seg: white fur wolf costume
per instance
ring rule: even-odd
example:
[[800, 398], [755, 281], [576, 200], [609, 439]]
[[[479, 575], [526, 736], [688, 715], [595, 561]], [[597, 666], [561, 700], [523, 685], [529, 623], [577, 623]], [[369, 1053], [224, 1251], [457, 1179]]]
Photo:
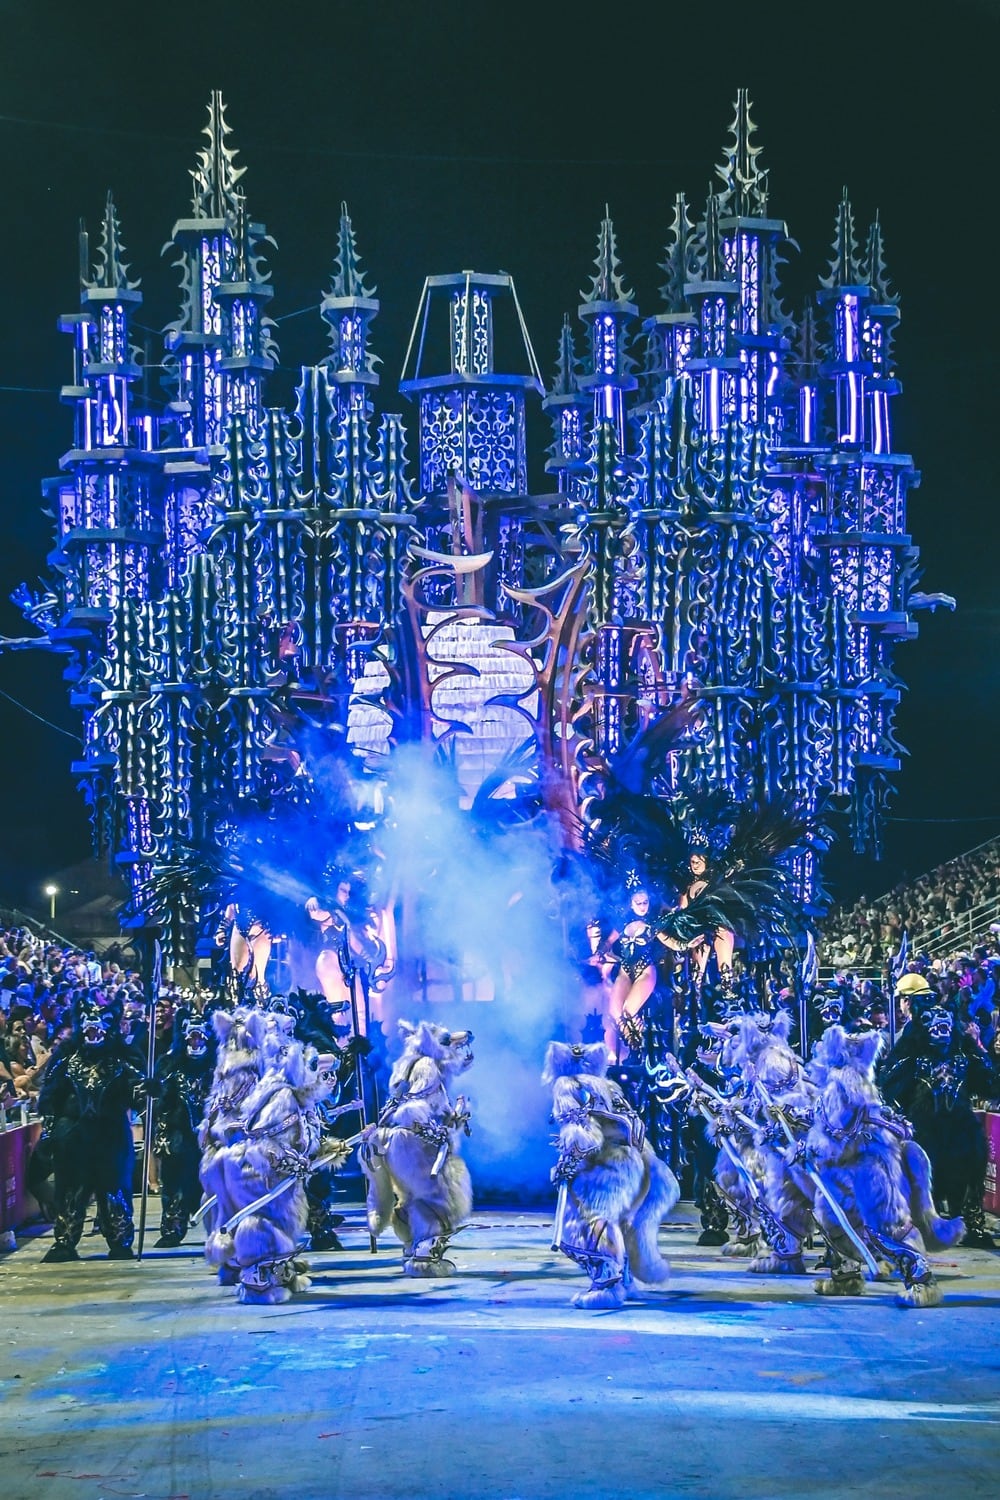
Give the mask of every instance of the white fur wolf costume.
[[[291, 1041], [274, 1052], [274, 1061], [244, 1101], [240, 1137], [218, 1151], [213, 1175], [220, 1186], [220, 1214], [206, 1242], [206, 1258], [226, 1272], [225, 1281], [238, 1279], [241, 1302], [276, 1303], [309, 1286], [306, 1263], [298, 1254], [304, 1243], [308, 1209], [304, 1185], [320, 1148], [321, 1128], [317, 1107], [336, 1087], [336, 1059], [319, 1056], [314, 1048]], [[239, 1210], [248, 1207], [291, 1176], [295, 1179], [280, 1195], [241, 1220], [231, 1231], [225, 1222]], [[349, 1154], [347, 1143], [326, 1141], [327, 1152], [342, 1147], [341, 1162]]]
[[560, 1200], [566, 1207], [558, 1216], [556, 1239], [560, 1250], [580, 1265], [590, 1277], [590, 1290], [574, 1295], [573, 1304], [585, 1308], [617, 1308], [626, 1301], [634, 1277], [649, 1284], [666, 1282], [670, 1268], [657, 1247], [658, 1226], [679, 1199], [678, 1181], [645, 1140], [644, 1126], [617, 1086], [605, 1077], [612, 1058], [603, 1045], [571, 1045], [552, 1041], [546, 1052], [542, 1082], [553, 1087], [552, 1121], [558, 1128], [559, 1160], [551, 1175], [560, 1185]]
[[370, 1233], [377, 1235], [390, 1225], [403, 1245], [403, 1270], [408, 1276], [437, 1277], [451, 1275], [456, 1267], [445, 1257], [449, 1240], [472, 1210], [472, 1192], [468, 1168], [458, 1153], [461, 1134], [469, 1132], [469, 1115], [462, 1095], [452, 1104], [449, 1092], [452, 1080], [472, 1064], [470, 1031], [451, 1032], [425, 1020], [416, 1025], [401, 1020], [398, 1027], [404, 1039], [404, 1049], [392, 1072], [389, 1085], [390, 1097], [377, 1123], [365, 1130], [359, 1155], [367, 1181], [367, 1208]]
[[[739, 1075], [739, 1085], [727, 1106], [720, 1106], [708, 1129], [713, 1140], [723, 1135], [744, 1166], [744, 1177], [725, 1148], [720, 1149], [716, 1167], [716, 1184], [734, 1213], [739, 1239], [722, 1253], [751, 1255], [749, 1270], [757, 1274], [805, 1274], [802, 1246], [812, 1229], [812, 1195], [804, 1195], [789, 1172], [785, 1136], [767, 1112], [756, 1086], [760, 1084], [797, 1134], [803, 1136], [811, 1121], [816, 1089], [806, 1077], [801, 1062], [788, 1043], [792, 1017], [783, 1010], [772, 1016], [762, 1013], [740, 1016], [723, 1030], [720, 1064], [726, 1073]], [[767, 1241], [767, 1249], [760, 1246], [760, 1235]]]
[[[898, 1299], [903, 1306], [931, 1306], [941, 1302], [941, 1293], [922, 1250], [940, 1250], [957, 1244], [965, 1228], [962, 1218], [943, 1219], [936, 1214], [931, 1193], [931, 1167], [925, 1152], [909, 1135], [909, 1126], [881, 1102], [873, 1074], [882, 1043], [879, 1033], [848, 1034], [839, 1025], [827, 1028], [816, 1048], [810, 1070], [822, 1087], [813, 1123], [802, 1148], [803, 1160], [820, 1174], [864, 1244], [877, 1259], [883, 1257], [894, 1264], [905, 1285]], [[830, 1275], [814, 1283], [820, 1295], [859, 1295], [865, 1283], [858, 1256], [821, 1194], [815, 1193], [813, 1211], [832, 1252]], [[804, 1191], [813, 1192], [808, 1178], [799, 1177]]]
[[[228, 1201], [226, 1194], [226, 1175], [220, 1153], [242, 1136], [244, 1104], [264, 1071], [263, 1047], [267, 1022], [262, 1012], [238, 1006], [232, 1013], [220, 1009], [213, 1014], [212, 1023], [219, 1044], [212, 1086], [206, 1102], [205, 1115], [199, 1130], [198, 1139], [202, 1154], [199, 1176], [205, 1197], [217, 1199], [214, 1207], [205, 1213], [206, 1235], [210, 1238], [215, 1227], [226, 1221], [239, 1205]], [[225, 1284], [234, 1284], [237, 1275], [220, 1266], [218, 1279]]]

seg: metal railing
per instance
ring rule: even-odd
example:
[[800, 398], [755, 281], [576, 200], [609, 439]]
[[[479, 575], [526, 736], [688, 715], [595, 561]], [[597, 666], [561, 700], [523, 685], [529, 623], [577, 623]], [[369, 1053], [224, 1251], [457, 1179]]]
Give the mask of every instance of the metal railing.
[[916, 933], [911, 941], [911, 951], [927, 954], [931, 959], [947, 953], [956, 953], [965, 948], [970, 948], [989, 934], [992, 927], [1000, 924], [1000, 894], [992, 896], [963, 912], [957, 913], [934, 928]]
[[827, 983], [834, 980], [839, 973], [848, 973], [862, 980], [870, 980], [883, 981], [886, 977], [886, 963], [881, 965], [868, 963], [863, 964], [845, 963], [840, 965], [824, 964], [819, 965], [817, 969], [817, 978], [820, 983]]

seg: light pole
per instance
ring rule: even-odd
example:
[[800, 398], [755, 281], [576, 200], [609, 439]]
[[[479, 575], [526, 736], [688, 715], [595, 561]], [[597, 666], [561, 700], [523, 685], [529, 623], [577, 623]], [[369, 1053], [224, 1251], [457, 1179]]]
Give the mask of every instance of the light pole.
[[54, 922], [56, 915], [56, 898], [58, 894], [58, 887], [53, 884], [49, 884], [44, 887], [44, 893], [49, 899], [49, 907], [50, 921]]

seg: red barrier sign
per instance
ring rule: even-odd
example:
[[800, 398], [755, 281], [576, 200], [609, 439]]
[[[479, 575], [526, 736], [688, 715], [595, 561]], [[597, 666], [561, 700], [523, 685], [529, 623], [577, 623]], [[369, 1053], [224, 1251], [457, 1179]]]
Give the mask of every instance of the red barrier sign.
[[986, 1173], [986, 1185], [983, 1203], [988, 1212], [1000, 1214], [1000, 1113], [987, 1112], [983, 1117], [989, 1152]]
[[38, 1212], [38, 1205], [28, 1192], [26, 1184], [27, 1166], [31, 1150], [41, 1131], [41, 1123], [36, 1121], [29, 1124], [0, 1130], [0, 1231], [15, 1229]]

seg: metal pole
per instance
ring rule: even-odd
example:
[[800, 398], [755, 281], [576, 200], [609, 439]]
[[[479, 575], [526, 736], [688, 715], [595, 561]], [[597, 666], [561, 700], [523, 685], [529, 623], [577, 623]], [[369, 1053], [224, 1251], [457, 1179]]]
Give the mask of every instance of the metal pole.
[[[156, 1022], [161, 973], [161, 952], [156, 930], [142, 933], [140, 941], [143, 951], [144, 982], [147, 990], [146, 1010], [148, 1027], [147, 1052], [147, 1085], [151, 1084], [155, 1071]], [[148, 1202], [153, 1126], [153, 1095], [147, 1091], [144, 1114], [143, 1147], [143, 1162], [136, 1258], [141, 1263], [143, 1253]]]
[[[355, 1038], [360, 1037], [359, 1011], [357, 991], [358, 971], [351, 954], [349, 941], [350, 931], [349, 926], [345, 924], [340, 960], [341, 967], [349, 988], [353, 1031]], [[361, 1056], [358, 1052], [355, 1057], [356, 1085], [363, 1131], [369, 1124], [367, 1104], [365, 1093], [365, 1081]], [[377, 1254], [377, 1237], [369, 1232], [370, 1253]]]

